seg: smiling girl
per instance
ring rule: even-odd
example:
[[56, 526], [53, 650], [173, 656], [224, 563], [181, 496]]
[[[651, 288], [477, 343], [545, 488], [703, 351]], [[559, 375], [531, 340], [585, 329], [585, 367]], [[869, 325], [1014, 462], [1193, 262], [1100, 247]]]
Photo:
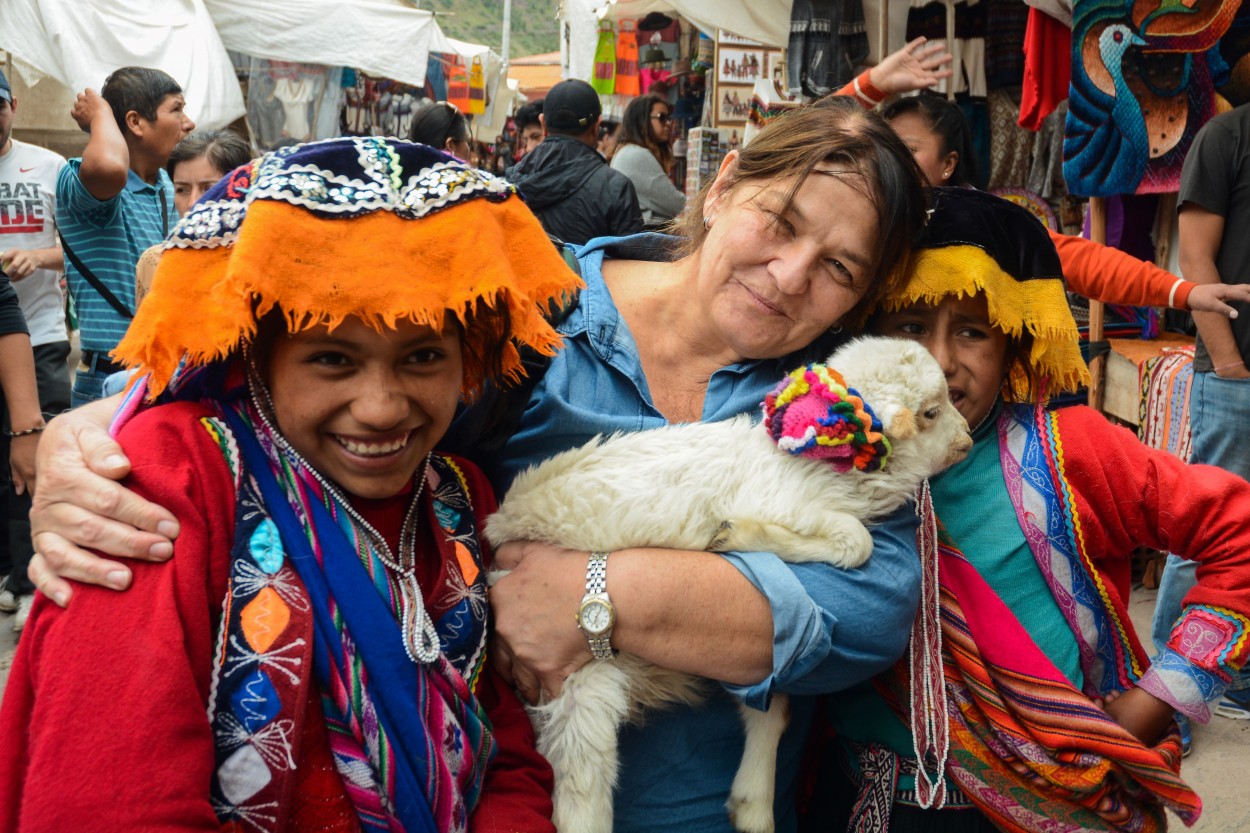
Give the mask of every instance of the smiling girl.
[[533, 750], [530, 724], [514, 694], [485, 665], [487, 614], [485, 577], [492, 555], [477, 533], [496, 503], [484, 478], [469, 462], [434, 451], [463, 396], [518, 375], [520, 345], [550, 354], [560, 342], [540, 309], [578, 284], [512, 187], [425, 146], [361, 137], [287, 148], [236, 170], [210, 191], [173, 232], [155, 285], [118, 352], [143, 374], [113, 430], [132, 461], [132, 488], [176, 508], [182, 525], [176, 560], [137, 566], [128, 597], [82, 588], [71, 611], [37, 602], [0, 710], [0, 742], [11, 758], [0, 779], [0, 830], [550, 831], [549, 770]]
[[[926, 571], [922, 605], [912, 637], [911, 656], [888, 675], [831, 700], [839, 767], [846, 775], [830, 829], [917, 831], [1163, 830], [1165, 806], [1190, 824], [1200, 812], [1200, 800], [1179, 777], [1181, 745], [1171, 716], [1176, 710], [1204, 723], [1209, 717], [1206, 701], [1221, 692], [1246, 659], [1250, 629], [1250, 484], [1212, 467], [1187, 466], [1169, 454], [1146, 447], [1086, 406], [1046, 411], [1047, 396], [1076, 388], [1087, 378], [1054, 247], [1041, 224], [1019, 206], [970, 189], [936, 188], [932, 215], [909, 264], [906, 285], [888, 295], [872, 326], [880, 334], [918, 340], [943, 366], [954, 403], [974, 432], [970, 456], [932, 480], [932, 507], [941, 526], [921, 548]], [[1140, 545], [1175, 551], [1198, 562], [1199, 581], [1165, 651], [1151, 665], [1131, 627], [1126, 608], [1130, 557]]]

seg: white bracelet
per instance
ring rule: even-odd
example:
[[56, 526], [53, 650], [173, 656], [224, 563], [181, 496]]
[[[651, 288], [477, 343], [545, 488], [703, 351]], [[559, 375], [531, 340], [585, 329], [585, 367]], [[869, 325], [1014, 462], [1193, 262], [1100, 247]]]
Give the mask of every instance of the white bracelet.
[[1178, 278], [1171, 288], [1169, 293], [1168, 304], [1167, 304], [1169, 308], [1175, 308], [1175, 297], [1177, 289], [1184, 283], [1186, 283], [1185, 279], [1181, 278]]

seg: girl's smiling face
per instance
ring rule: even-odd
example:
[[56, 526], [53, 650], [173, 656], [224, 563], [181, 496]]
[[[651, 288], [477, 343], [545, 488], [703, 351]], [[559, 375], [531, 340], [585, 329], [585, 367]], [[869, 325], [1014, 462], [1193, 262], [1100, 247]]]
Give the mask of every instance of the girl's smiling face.
[[308, 463], [350, 493], [365, 498], [385, 498], [399, 493], [411, 480], [419, 465], [445, 434], [459, 402], [463, 373], [460, 330], [452, 324], [442, 334], [427, 326], [400, 320], [393, 329], [379, 334], [358, 318], [348, 318], [332, 331], [323, 324], [301, 332], [280, 334], [263, 348], [265, 381], [268, 385], [279, 430]]
[[936, 305], [914, 305], [878, 316], [872, 328], [881, 335], [915, 340], [924, 345], [938, 362], [944, 371], [952, 402], [971, 428], [975, 429], [988, 416], [1003, 385], [1007, 371], [1008, 336], [990, 323], [986, 298], [980, 294], [964, 297], [946, 296]]

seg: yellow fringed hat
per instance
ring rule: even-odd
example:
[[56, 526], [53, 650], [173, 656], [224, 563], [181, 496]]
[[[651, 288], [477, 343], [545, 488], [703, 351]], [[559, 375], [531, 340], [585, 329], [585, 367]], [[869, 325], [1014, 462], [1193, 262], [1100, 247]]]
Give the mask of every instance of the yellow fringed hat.
[[[449, 313], [464, 327], [466, 348], [510, 337], [503, 356], [502, 375], [510, 380], [522, 374], [519, 346], [550, 356], [561, 342], [544, 315], [566, 304], [581, 285], [512, 185], [426, 146], [381, 137], [350, 137], [276, 150], [227, 175], [179, 222], [167, 242], [153, 284], [115, 355], [127, 365], [148, 374], [147, 396], [155, 398], [178, 373], [233, 356], [255, 335], [258, 320], [279, 306], [293, 331], [324, 323], [331, 327], [354, 315], [380, 331], [403, 318], [440, 329]], [[464, 392], [475, 393], [491, 371], [473, 358], [484, 351], [466, 349]], [[507, 316], [482, 314], [483, 310], [507, 312]]]
[[[881, 302], [884, 309], [891, 312], [913, 304], [936, 304], [949, 295], [961, 297], [985, 293], [990, 322], [1013, 338], [1028, 333], [1032, 344], [1027, 359], [1031, 370], [1045, 383], [1045, 391], [1031, 391], [1035, 397], [1080, 389], [1089, 382], [1088, 368], [1080, 352], [1077, 327], [1068, 304], [1058, 255], [1045, 229], [1026, 209], [998, 197], [967, 188], [933, 187], [931, 216], [914, 247], [903, 284]], [[1015, 367], [1007, 383], [1017, 395], [1030, 391], [1029, 380]]]

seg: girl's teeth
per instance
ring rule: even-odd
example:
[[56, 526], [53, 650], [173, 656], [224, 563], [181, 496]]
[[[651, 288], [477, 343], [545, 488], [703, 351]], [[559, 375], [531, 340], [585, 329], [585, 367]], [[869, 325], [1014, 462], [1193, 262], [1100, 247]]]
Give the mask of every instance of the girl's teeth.
[[387, 443], [362, 443], [340, 436], [339, 441], [349, 452], [360, 456], [382, 456], [396, 452], [406, 444], [407, 437]]

